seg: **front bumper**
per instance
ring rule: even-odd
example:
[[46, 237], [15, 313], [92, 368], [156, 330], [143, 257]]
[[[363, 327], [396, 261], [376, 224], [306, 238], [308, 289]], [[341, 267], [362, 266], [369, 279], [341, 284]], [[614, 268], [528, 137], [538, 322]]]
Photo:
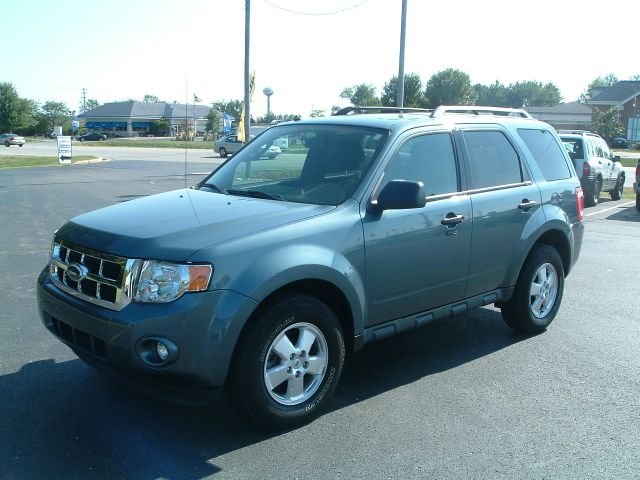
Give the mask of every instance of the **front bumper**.
[[[37, 296], [40, 315], [46, 328], [80, 357], [97, 368], [105, 370], [150, 393], [166, 393], [168, 397], [183, 391], [187, 396], [189, 391], [222, 386], [226, 379], [235, 346], [243, 326], [257, 305], [254, 300], [233, 291], [223, 290], [186, 294], [176, 301], [165, 304], [147, 304], [131, 303], [120, 311], [109, 310], [71, 296], [53, 285], [45, 268], [38, 280]], [[177, 345], [178, 351], [173, 362], [165, 366], [151, 366], [144, 362], [140, 353], [140, 340], [148, 337], [163, 338]]]

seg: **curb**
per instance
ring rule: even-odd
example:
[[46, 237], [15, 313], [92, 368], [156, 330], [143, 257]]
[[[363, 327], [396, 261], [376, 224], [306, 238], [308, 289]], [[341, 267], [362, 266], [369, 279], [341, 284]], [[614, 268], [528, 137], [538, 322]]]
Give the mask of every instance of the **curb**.
[[77, 165], [83, 165], [95, 163], [105, 162], [112, 161], [108, 158], [103, 157], [99, 157], [94, 159], [78, 161], [72, 164]]

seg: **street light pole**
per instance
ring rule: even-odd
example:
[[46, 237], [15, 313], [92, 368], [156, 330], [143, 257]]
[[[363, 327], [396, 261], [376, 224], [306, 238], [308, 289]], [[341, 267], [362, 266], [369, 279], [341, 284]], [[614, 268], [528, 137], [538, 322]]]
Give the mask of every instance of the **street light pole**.
[[397, 84], [397, 107], [404, 107], [404, 67], [405, 45], [406, 26], [406, 22], [407, 0], [402, 0], [401, 32], [400, 43], [399, 66], [399, 70]]
[[245, 0], [245, 46], [244, 69], [244, 142], [246, 143], [250, 138], [250, 78], [249, 66], [250, 26], [250, 0]]

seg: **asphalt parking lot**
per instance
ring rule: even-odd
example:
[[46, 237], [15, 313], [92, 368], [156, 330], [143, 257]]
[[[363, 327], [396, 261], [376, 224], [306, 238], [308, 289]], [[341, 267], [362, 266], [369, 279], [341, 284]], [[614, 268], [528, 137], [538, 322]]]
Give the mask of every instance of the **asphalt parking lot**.
[[566, 281], [565, 295], [559, 315], [546, 333], [530, 337], [515, 334], [504, 325], [496, 308], [485, 308], [374, 344], [350, 358], [330, 410], [313, 423], [295, 430], [276, 433], [259, 430], [233, 409], [233, 400], [223, 398], [206, 407], [177, 406], [151, 400], [109, 381], [80, 360], [41, 326], [35, 302], [35, 281], [47, 261], [53, 231], [72, 216], [111, 204], [195, 183], [221, 159], [211, 156], [188, 164], [186, 181], [184, 163], [178, 159], [122, 158], [91, 165], [0, 170], [0, 322], [3, 328], [0, 355], [0, 478], [95, 479], [305, 478], [328, 479], [484, 478], [637, 479], [640, 460], [640, 318], [637, 307], [640, 236], [640, 216], [631, 200], [611, 201], [604, 198], [599, 206], [586, 210], [586, 230], [580, 261]]

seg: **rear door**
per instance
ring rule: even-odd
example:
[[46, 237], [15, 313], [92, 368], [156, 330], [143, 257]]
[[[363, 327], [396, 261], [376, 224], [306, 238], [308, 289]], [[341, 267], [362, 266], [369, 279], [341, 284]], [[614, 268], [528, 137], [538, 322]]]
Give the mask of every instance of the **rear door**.
[[495, 125], [484, 127], [480, 126], [466, 127], [462, 129], [466, 153], [470, 194], [473, 213], [473, 233], [469, 266], [469, 276], [465, 297], [469, 297], [510, 285], [514, 261], [520, 254], [521, 239], [526, 225], [531, 217], [538, 214], [542, 215], [540, 190], [532, 181], [522, 156], [515, 143], [506, 131]]

